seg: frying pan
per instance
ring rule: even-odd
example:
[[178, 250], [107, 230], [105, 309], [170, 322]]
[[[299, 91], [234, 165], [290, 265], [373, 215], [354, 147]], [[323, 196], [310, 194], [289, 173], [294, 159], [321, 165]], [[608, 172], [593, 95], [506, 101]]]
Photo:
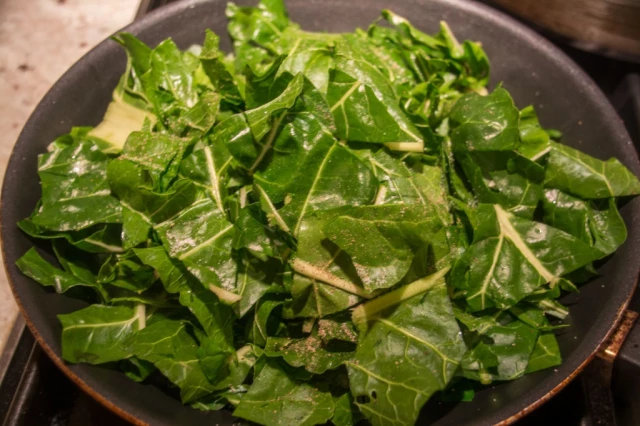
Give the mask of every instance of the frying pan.
[[[76, 63], [52, 88], [34, 111], [17, 141], [8, 165], [1, 197], [2, 245], [6, 270], [16, 299], [31, 330], [45, 350], [62, 370], [83, 389], [116, 413], [137, 424], [171, 425], [184, 424], [233, 424], [230, 412], [200, 412], [185, 406], [152, 385], [134, 383], [119, 372], [98, 366], [65, 364], [61, 359], [60, 327], [55, 315], [83, 308], [83, 302], [52, 293], [19, 273], [14, 262], [34, 244], [16, 227], [16, 222], [30, 214], [40, 196], [39, 178], [36, 172], [37, 157], [54, 138], [69, 131], [72, 125], [96, 125], [101, 119], [126, 62], [125, 54], [115, 42], [104, 41]], [[428, 32], [437, 32], [439, 20], [446, 20], [459, 38], [480, 40], [492, 61], [492, 85], [503, 82], [520, 108], [533, 103], [544, 126], [563, 130], [566, 143], [602, 159], [617, 157], [638, 176], [640, 169], [636, 152], [618, 116], [594, 83], [565, 55], [547, 41], [503, 14], [477, 3], [448, 0], [374, 0], [358, 1], [330, 0], [287, 0], [291, 18], [307, 30], [340, 32], [368, 26], [385, 6], [410, 19], [419, 28]], [[640, 249], [640, 201], [638, 197], [620, 209], [629, 231], [627, 242], [599, 268], [601, 276], [584, 286], [579, 294], [566, 296], [562, 301], [570, 305], [570, 327], [558, 336], [565, 363], [555, 369], [544, 370], [479, 392], [473, 402], [452, 404], [429, 402], [418, 424], [429, 422], [442, 425], [511, 423], [540, 405], [567, 384], [590, 360], [615, 327], [635, 289]], [[231, 46], [226, 34], [225, 0], [196, 0], [174, 3], [124, 28], [152, 46], [171, 36], [182, 49], [202, 41], [206, 27], [222, 35], [222, 48], [229, 50]]]

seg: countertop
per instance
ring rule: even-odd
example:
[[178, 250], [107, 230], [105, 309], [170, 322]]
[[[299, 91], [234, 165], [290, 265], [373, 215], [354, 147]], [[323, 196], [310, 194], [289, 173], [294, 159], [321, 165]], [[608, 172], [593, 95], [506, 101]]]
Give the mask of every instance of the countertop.
[[[14, 144], [26, 120], [39, 101], [55, 81], [78, 59], [95, 45], [133, 20], [140, 0], [0, 0], [0, 101], [0, 176], [4, 176], [7, 162]], [[17, 308], [5, 276], [4, 269], [0, 267], [0, 351], [2, 348], [17, 314]]]

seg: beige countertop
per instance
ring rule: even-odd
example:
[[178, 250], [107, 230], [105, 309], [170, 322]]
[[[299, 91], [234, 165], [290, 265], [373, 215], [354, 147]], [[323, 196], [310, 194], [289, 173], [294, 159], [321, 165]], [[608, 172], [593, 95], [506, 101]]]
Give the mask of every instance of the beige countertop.
[[[139, 0], [0, 0], [0, 101], [0, 176], [4, 176], [7, 162], [16, 139], [27, 118], [48, 89], [70, 66], [93, 46], [132, 21], [139, 4]], [[3, 267], [0, 271], [0, 349], [2, 348], [17, 313], [17, 309], [6, 279]]]

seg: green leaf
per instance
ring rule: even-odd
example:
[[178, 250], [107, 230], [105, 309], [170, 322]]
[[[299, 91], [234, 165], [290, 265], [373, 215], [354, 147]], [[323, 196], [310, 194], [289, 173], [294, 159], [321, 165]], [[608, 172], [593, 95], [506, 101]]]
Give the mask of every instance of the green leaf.
[[111, 194], [107, 180], [106, 170], [108, 159], [93, 143], [83, 141], [39, 156], [38, 167], [42, 188], [42, 197], [40, 206], [30, 219], [33, 224], [46, 230], [62, 232], [74, 230], [81, 230], [97, 224], [121, 223], [121, 209], [118, 201]]
[[257, 168], [254, 177], [254, 184], [266, 192], [272, 200], [282, 200], [286, 193], [288, 184], [295, 178], [298, 171], [297, 164], [303, 164], [315, 147], [328, 144], [333, 142], [332, 132], [336, 129], [324, 97], [305, 79], [303, 88], [293, 107], [282, 113], [278, 129], [273, 128], [267, 138], [273, 137], [271, 144], [272, 148], [266, 153], [264, 158]]
[[335, 315], [322, 318], [317, 321], [318, 331], [318, 335], [324, 343], [328, 343], [334, 340], [339, 340], [352, 343], [357, 343], [358, 336], [349, 314], [349, 310]]
[[279, 261], [272, 259], [264, 261], [253, 256], [245, 250], [241, 250], [238, 256], [238, 271], [236, 281], [236, 287], [237, 293], [241, 298], [239, 302], [234, 306], [237, 316], [241, 318], [266, 294], [270, 292], [278, 292], [283, 290], [274, 283], [276, 273], [282, 269], [282, 265]]
[[239, 417], [268, 426], [291, 425], [308, 426], [325, 423], [334, 415], [334, 404], [330, 393], [320, 390], [313, 385], [296, 381], [279, 368], [277, 364], [268, 361], [233, 413], [234, 416]]
[[337, 36], [325, 33], [310, 33], [301, 31], [294, 27], [288, 27], [283, 34], [281, 52], [286, 54], [278, 71], [278, 75], [287, 72], [293, 75], [300, 73], [304, 75], [322, 94], [326, 94], [328, 88], [330, 76], [330, 70], [334, 63], [333, 56], [333, 41]]
[[275, 314], [280, 312], [279, 308], [282, 304], [282, 300], [264, 297], [257, 302], [253, 316], [253, 320], [251, 324], [250, 336], [254, 344], [261, 347], [265, 346], [270, 335], [274, 335], [274, 328], [277, 327], [277, 322]]
[[519, 218], [506, 212], [498, 205], [479, 205], [478, 210], [479, 222], [476, 229], [473, 243], [456, 262], [452, 274], [452, 283], [455, 287], [465, 291], [467, 303], [473, 312], [495, 306], [503, 309], [512, 306], [545, 283], [557, 284], [561, 276], [577, 269], [601, 257], [601, 253], [586, 243], [564, 232], [544, 224]]
[[291, 24], [289, 20], [282, 0], [261, 0], [257, 7], [240, 7], [231, 2], [227, 6], [226, 15], [229, 21], [228, 26], [228, 31], [234, 42], [234, 47], [236, 63], [236, 70], [241, 71], [245, 69], [247, 65], [251, 65], [254, 69], [265, 62], [269, 62], [272, 57], [272, 51], [273, 47], [279, 39], [283, 30]]
[[456, 158], [460, 164], [479, 202], [490, 204], [498, 204], [510, 212], [524, 218], [532, 219], [543, 192], [541, 182], [526, 176], [527, 167], [535, 174], [542, 172], [542, 167], [512, 152], [476, 152], [467, 154], [457, 154]]
[[[190, 266], [210, 271], [218, 278], [223, 289], [230, 291], [235, 290], [236, 265], [231, 257], [231, 253], [234, 233], [232, 224], [228, 222], [224, 214], [218, 210], [214, 202], [209, 199], [204, 199], [183, 210], [174, 218], [164, 222], [155, 228], [170, 256]], [[216, 283], [206, 282], [207, 286]]]
[[194, 338], [188, 333], [185, 323], [177, 321], [165, 320], [152, 324], [133, 335], [125, 345], [129, 352], [140, 359], [153, 363], [159, 371], [173, 383], [180, 388], [180, 394], [183, 403], [191, 402], [213, 391], [213, 387], [206, 378], [200, 366], [197, 356], [198, 345]]
[[623, 244], [627, 237], [626, 225], [617, 208], [615, 199], [612, 198], [607, 200], [592, 202], [593, 209], [591, 213], [589, 225], [595, 241], [594, 246], [597, 249], [606, 254], [610, 254], [614, 252]]
[[614, 199], [584, 201], [558, 190], [553, 189], [544, 191], [545, 196], [543, 202], [543, 218], [544, 222], [568, 233], [588, 243], [606, 255], [613, 253], [626, 239], [627, 233], [625, 224], [619, 213]]
[[424, 145], [419, 132], [400, 108], [399, 101], [390, 83], [382, 73], [363, 59], [343, 41], [336, 43], [335, 68], [330, 74], [327, 92], [327, 101], [336, 122], [338, 138], [354, 141], [377, 143], [388, 143], [390, 148], [405, 151], [421, 152]]
[[30, 218], [20, 220], [17, 224], [19, 228], [33, 238], [44, 239], [64, 239], [79, 249], [89, 253], [118, 253], [123, 251], [121, 235], [122, 231], [121, 225], [117, 224], [96, 225], [79, 231], [67, 231], [63, 232], [49, 231], [33, 223]]
[[532, 327], [542, 331], [550, 331], [558, 328], [562, 328], [566, 325], [551, 326], [545, 315], [545, 311], [534, 306], [535, 303], [533, 304], [523, 302], [516, 305], [509, 310], [512, 315], [516, 316], [519, 320]]
[[[310, 151], [306, 160], [301, 166], [297, 175], [290, 184], [287, 190], [290, 200], [280, 209], [276, 211], [268, 206], [265, 210], [284, 231], [291, 232], [294, 237], [298, 237], [305, 218], [314, 211], [346, 205], [364, 205], [369, 204], [373, 201], [377, 187], [375, 177], [367, 166], [349, 150], [336, 142], [323, 139], [323, 141]], [[274, 203], [262, 194], [267, 205]]]
[[346, 342], [326, 341], [320, 336], [319, 328], [316, 324], [311, 333], [306, 338], [272, 337], [268, 337], [265, 348], [265, 355], [272, 357], [277, 357], [281, 356], [288, 364], [294, 367], [303, 367], [311, 373], [318, 374], [322, 374], [326, 371], [338, 368], [345, 362], [352, 358], [355, 350], [355, 344]]
[[175, 134], [190, 138], [192, 137], [199, 138], [208, 133], [215, 123], [220, 110], [221, 96], [213, 92], [203, 92], [200, 97], [197, 103], [174, 121], [172, 131]]
[[404, 162], [394, 158], [384, 150], [379, 150], [368, 158], [374, 173], [380, 183], [376, 197], [375, 204], [399, 204], [410, 205], [417, 204], [434, 208], [442, 223], [449, 224], [451, 219], [448, 209], [447, 195], [444, 185], [443, 171], [438, 167], [425, 165], [420, 162], [411, 167]]
[[335, 409], [333, 417], [330, 422], [336, 426], [354, 426], [364, 419], [364, 417], [355, 404], [352, 395], [348, 392], [338, 397], [334, 397], [334, 401]]
[[234, 248], [237, 249], [245, 248], [255, 256], [265, 260], [269, 257], [279, 257], [279, 247], [284, 246], [284, 242], [280, 240], [275, 230], [270, 227], [265, 213], [261, 209], [258, 203], [246, 206], [239, 211], [237, 220], [235, 221]]
[[[252, 345], [245, 345], [237, 350], [236, 352], [227, 358], [226, 367], [226, 375], [220, 380], [213, 385], [216, 391], [231, 389], [231, 391], [235, 390], [239, 392], [245, 392], [248, 386], [243, 384], [246, 382], [249, 375], [262, 353], [260, 349]], [[236, 396], [232, 405], [237, 406], [239, 401], [240, 397]]]
[[155, 246], [157, 247], [133, 249], [137, 257], [145, 264], [152, 266], [159, 276], [167, 292], [172, 293], [177, 293], [183, 290], [189, 289], [189, 275], [184, 266], [178, 261], [171, 258], [162, 246]]
[[591, 199], [636, 195], [640, 193], [640, 183], [635, 175], [630, 172], [625, 166], [616, 159], [610, 159], [606, 161], [599, 160], [570, 147], [552, 142], [544, 181], [545, 187], [558, 189], [582, 198]]
[[52, 241], [52, 247], [59, 263], [65, 271], [77, 277], [81, 280], [87, 283], [96, 283], [100, 267], [100, 260], [68, 243], [65, 239], [56, 239]]
[[[362, 288], [361, 282], [348, 254], [334, 244], [327, 240], [322, 230], [326, 225], [326, 216], [315, 215], [302, 222], [298, 241], [296, 257], [293, 263], [294, 274], [291, 288], [292, 300], [288, 303], [283, 315], [287, 317], [322, 317], [345, 309], [361, 301], [366, 294]], [[327, 279], [334, 283], [327, 283]]]
[[205, 188], [208, 194], [213, 199], [219, 211], [224, 211], [223, 200], [227, 197], [228, 193], [227, 186], [229, 178], [229, 173], [233, 158], [222, 140], [218, 139], [212, 138], [209, 144], [204, 144], [201, 146], [196, 146], [193, 152], [184, 158], [180, 166], [180, 176], [190, 180], [199, 187]]
[[499, 312], [494, 316], [487, 315], [477, 318], [470, 315], [456, 310], [456, 318], [466, 326], [469, 331], [476, 334], [472, 337], [467, 336], [467, 343], [470, 348], [461, 363], [465, 377], [487, 384], [494, 380], [513, 380], [525, 374], [530, 356], [538, 337], [538, 330], [520, 321], [514, 319], [508, 314]]
[[233, 353], [233, 336], [232, 325], [235, 317], [231, 308], [222, 303], [216, 295], [200, 281], [190, 273], [182, 263], [169, 257], [163, 247], [155, 247], [146, 249], [136, 249], [135, 253], [144, 263], [152, 266], [160, 277], [166, 290], [170, 293], [179, 293], [179, 303], [188, 308], [195, 317], [205, 333], [207, 338], [198, 354], [203, 364], [203, 368], [207, 376], [212, 378], [217, 377], [230, 353]]
[[223, 55], [219, 48], [219, 37], [208, 29], [205, 31], [205, 40], [200, 54], [200, 58], [204, 72], [208, 76], [216, 91], [222, 95], [225, 102], [235, 108], [242, 109], [244, 102], [238, 89], [237, 84], [223, 62]]
[[522, 144], [517, 150], [526, 157], [532, 160], [536, 160], [548, 153], [551, 148], [551, 140], [548, 133], [541, 127], [536, 113], [532, 105], [520, 111], [519, 120], [519, 127], [520, 137]]
[[519, 151], [530, 146], [531, 135], [521, 143], [519, 125], [520, 115], [507, 91], [500, 87], [487, 97], [474, 94], [463, 97], [455, 105], [450, 114], [452, 147], [456, 158], [468, 180], [479, 202], [484, 203], [499, 204], [508, 211], [522, 217], [531, 219], [542, 196], [542, 184], [544, 177], [544, 168], [534, 161]]
[[230, 357], [234, 354], [233, 347], [229, 347], [229, 343], [223, 333], [218, 333], [209, 336], [201, 340], [197, 355], [203, 372], [209, 381], [213, 383], [217, 382], [228, 374], [227, 363]]
[[152, 49], [130, 33], [122, 32], [112, 38], [120, 44], [126, 51], [128, 59], [128, 71], [123, 76], [123, 81], [121, 81], [122, 96], [130, 103], [134, 105], [138, 104], [143, 107], [147, 107], [145, 100], [140, 98], [144, 97], [141, 79], [139, 78], [150, 70], [151, 62], [151, 55]]
[[172, 109], [179, 108], [188, 109], [197, 103], [198, 97], [194, 82], [193, 74], [197, 68], [197, 64], [191, 63], [171, 39], [167, 39], [154, 48], [150, 55], [150, 70], [141, 77], [147, 98], [154, 104], [158, 116], [166, 116], [172, 114]]
[[145, 94], [145, 89], [141, 77], [149, 71], [150, 63], [151, 49], [137, 38], [128, 33], [121, 33], [111, 38], [124, 47], [127, 54], [127, 65], [126, 70], [113, 93], [113, 98], [108, 107], [101, 123], [89, 132], [89, 136], [108, 142], [110, 146], [109, 152], [120, 151], [130, 133], [141, 130], [145, 123], [155, 123], [158, 119], [152, 112], [153, 106]]
[[151, 177], [154, 185], [154, 189], [164, 190], [177, 175], [179, 165], [186, 147], [186, 143], [181, 139], [170, 135], [146, 132], [133, 132], [127, 139], [119, 158], [130, 161], [138, 165], [147, 171]]
[[489, 95], [483, 96], [476, 94], [469, 94], [464, 96], [456, 103], [449, 116], [451, 127], [451, 135], [454, 151], [458, 152], [483, 151], [510, 151], [518, 148], [520, 139], [518, 126], [519, 114], [508, 92], [502, 88], [498, 88]]
[[98, 279], [101, 283], [125, 289], [133, 292], [140, 293], [150, 288], [156, 279], [153, 268], [141, 263], [133, 251], [129, 251], [120, 255], [112, 255], [102, 266], [99, 272]]
[[347, 363], [351, 391], [361, 412], [375, 425], [390, 424], [415, 424], [422, 406], [436, 391], [444, 389], [452, 378], [466, 349], [459, 332], [447, 294], [443, 279], [439, 284], [423, 295], [416, 296], [404, 302], [391, 312], [377, 319], [364, 336], [360, 338], [354, 361]]
[[150, 375], [156, 370], [154, 365], [147, 361], [141, 360], [135, 357], [131, 357], [121, 361], [119, 365], [120, 369], [131, 379], [137, 382], [143, 382]]
[[539, 335], [528, 363], [526, 373], [530, 373], [536, 371], [560, 365], [562, 361], [558, 344], [553, 332], [544, 332]]
[[[301, 75], [297, 75], [291, 81], [286, 88], [279, 96], [267, 103], [244, 113], [250, 129], [257, 146], [255, 146], [255, 153], [248, 158], [240, 157], [235, 158], [252, 173], [260, 166], [265, 157], [273, 147], [279, 129], [286, 115], [286, 111], [294, 106], [304, 87], [304, 80]], [[235, 151], [231, 151], [233, 155]]]
[[66, 361], [75, 363], [82, 362], [93, 364], [98, 364], [125, 359], [131, 355], [130, 351], [121, 346], [144, 325], [145, 319], [144, 309], [138, 308], [134, 309], [122, 306], [92, 305], [69, 314], [58, 315], [62, 328], [62, 356]]
[[22, 273], [31, 278], [45, 287], [53, 287], [57, 293], [63, 293], [74, 287], [79, 286], [94, 288], [101, 293], [101, 290], [95, 281], [86, 280], [87, 277], [78, 277], [77, 275], [58, 269], [45, 260], [41, 256], [35, 248], [31, 248], [26, 254], [16, 261], [16, 264]]
[[180, 179], [164, 192], [157, 192], [152, 189], [152, 183], [147, 172], [140, 166], [130, 161], [122, 159], [118, 159], [110, 162], [107, 169], [110, 186], [115, 195], [119, 198], [123, 213], [123, 232], [124, 246], [129, 249], [147, 241], [153, 225], [161, 222], [173, 216], [194, 202], [198, 194], [196, 186], [191, 182], [185, 179]]
[[203, 329], [208, 336], [216, 338], [219, 345], [225, 350], [233, 347], [233, 341], [232, 324], [235, 317], [231, 308], [221, 303], [217, 296], [207, 288], [195, 282], [189, 282], [191, 288], [180, 291], [179, 303], [187, 307], [194, 315], [198, 320]]
[[[376, 205], [378, 206], [347, 207], [334, 210], [330, 213], [333, 217], [329, 220], [323, 230], [326, 237], [350, 255], [353, 264], [367, 291], [371, 292], [393, 286], [406, 275], [418, 250], [431, 246], [437, 261], [449, 253], [443, 226], [434, 210], [431, 206]], [[367, 240], [367, 244], [361, 243]]]

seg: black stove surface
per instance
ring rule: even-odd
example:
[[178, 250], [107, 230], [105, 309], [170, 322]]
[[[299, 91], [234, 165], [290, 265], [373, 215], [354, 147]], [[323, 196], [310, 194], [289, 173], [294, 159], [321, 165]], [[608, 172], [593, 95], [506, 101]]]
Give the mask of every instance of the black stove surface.
[[[44, 353], [24, 324], [23, 319], [18, 318], [4, 352], [0, 357], [0, 420], [4, 426], [82, 426], [91, 425], [119, 426], [128, 424], [82, 391], [63, 374]], [[575, 380], [544, 405], [518, 422], [517, 426], [529, 426], [545, 424], [575, 426], [617, 425], [621, 426], [640, 425], [640, 405], [637, 400], [640, 393], [640, 327], [636, 327], [627, 338], [614, 364], [610, 387], [602, 386], [596, 378], [592, 368], [588, 368]], [[640, 151], [640, 65], [602, 57], [560, 44], [558, 46], [577, 62], [594, 80], [609, 98], [623, 120], [638, 150]], [[142, 0], [137, 18], [153, 9], [176, 0]], [[636, 292], [629, 308], [640, 312], [640, 292]]]

